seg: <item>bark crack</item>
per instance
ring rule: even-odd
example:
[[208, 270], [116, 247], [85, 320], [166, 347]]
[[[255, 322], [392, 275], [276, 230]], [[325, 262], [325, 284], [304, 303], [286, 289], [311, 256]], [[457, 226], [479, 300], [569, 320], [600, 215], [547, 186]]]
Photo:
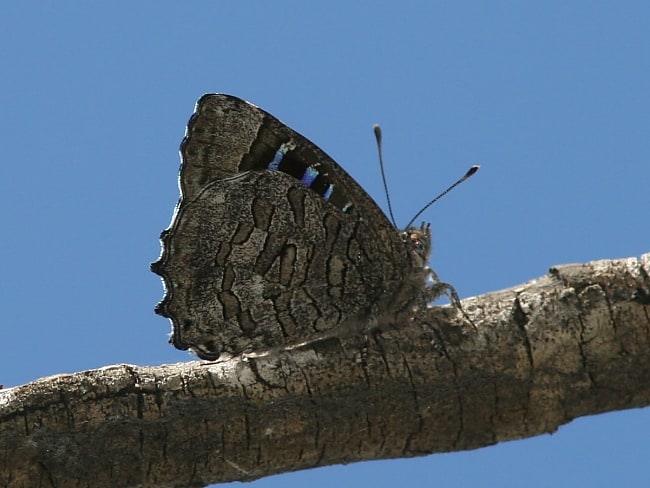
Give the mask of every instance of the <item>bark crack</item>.
[[513, 320], [518, 327], [523, 337], [523, 342], [531, 371], [535, 369], [532, 348], [527, 329], [527, 325], [529, 321], [528, 314], [525, 312], [520, 299], [520, 294], [518, 293], [514, 301], [513, 314]]

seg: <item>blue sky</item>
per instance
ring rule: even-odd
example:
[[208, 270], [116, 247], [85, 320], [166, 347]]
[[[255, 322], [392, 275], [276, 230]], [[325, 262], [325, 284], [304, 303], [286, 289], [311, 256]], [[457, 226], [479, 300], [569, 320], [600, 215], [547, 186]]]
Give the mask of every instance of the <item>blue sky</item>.
[[[3, 314], [0, 382], [9, 387], [44, 376], [120, 363], [156, 365], [193, 359], [167, 345], [168, 321], [152, 313], [163, 288], [148, 266], [159, 254], [158, 235], [169, 223], [177, 197], [178, 147], [197, 98], [205, 92], [227, 92], [254, 102], [312, 140], [344, 166], [385, 209], [371, 125], [382, 123], [387, 170], [397, 222], [405, 223], [423, 204], [476, 163], [483, 166], [478, 174], [425, 213], [434, 230], [433, 267], [465, 297], [512, 286], [541, 275], [554, 264], [634, 256], [650, 251], [650, 194], [650, 2], [476, 2], [296, 2], [158, 2], [3, 2], [0, 6], [0, 140], [4, 151], [0, 189], [4, 200], [0, 298]], [[642, 409], [578, 419], [556, 433], [469, 452], [323, 468], [258, 480], [251, 487], [443, 485], [453, 487], [641, 486], [648, 480], [650, 409]]]

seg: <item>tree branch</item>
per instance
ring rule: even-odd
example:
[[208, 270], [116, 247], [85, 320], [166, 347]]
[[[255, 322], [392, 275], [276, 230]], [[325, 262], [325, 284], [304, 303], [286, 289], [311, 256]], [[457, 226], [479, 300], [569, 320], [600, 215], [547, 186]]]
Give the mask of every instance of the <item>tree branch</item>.
[[510, 289], [464, 300], [462, 304], [477, 328], [462, 322], [450, 307], [432, 307], [421, 319], [404, 323], [403, 319], [366, 333], [321, 340], [265, 354], [253, 354], [216, 363], [196, 361], [157, 367], [122, 365], [40, 379], [25, 385], [0, 391], [0, 486], [69, 486], [198, 486], [232, 480], [249, 480], [273, 474], [331, 464], [471, 449], [549, 432], [579, 416], [648, 405], [650, 401], [650, 253], [642, 257], [554, 267], [548, 275]]

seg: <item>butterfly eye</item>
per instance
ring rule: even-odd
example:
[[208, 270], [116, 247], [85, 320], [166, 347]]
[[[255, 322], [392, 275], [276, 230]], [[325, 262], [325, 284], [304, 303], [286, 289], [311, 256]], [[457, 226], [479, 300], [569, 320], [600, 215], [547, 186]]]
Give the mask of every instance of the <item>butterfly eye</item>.
[[420, 251], [424, 250], [425, 246], [425, 244], [418, 233], [413, 232], [408, 234], [408, 238], [413, 246], [416, 250], [416, 251]]

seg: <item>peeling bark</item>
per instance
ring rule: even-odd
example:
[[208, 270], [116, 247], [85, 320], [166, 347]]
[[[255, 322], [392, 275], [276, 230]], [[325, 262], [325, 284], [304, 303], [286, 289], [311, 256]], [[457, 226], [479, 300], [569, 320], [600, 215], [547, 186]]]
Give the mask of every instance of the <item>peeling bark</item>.
[[324, 339], [286, 349], [215, 362], [198, 361], [154, 367], [122, 365], [40, 379], [18, 387], [0, 390], [0, 485], [15, 487], [203, 486], [210, 483], [252, 479], [292, 470], [365, 460], [415, 456], [476, 448], [549, 432], [579, 416], [649, 405], [650, 397], [650, 253], [642, 257], [553, 267], [548, 275], [513, 288], [464, 300], [463, 306], [476, 327], [464, 322], [450, 307], [433, 307], [420, 319], [406, 323], [398, 317], [378, 329], [346, 337]]

